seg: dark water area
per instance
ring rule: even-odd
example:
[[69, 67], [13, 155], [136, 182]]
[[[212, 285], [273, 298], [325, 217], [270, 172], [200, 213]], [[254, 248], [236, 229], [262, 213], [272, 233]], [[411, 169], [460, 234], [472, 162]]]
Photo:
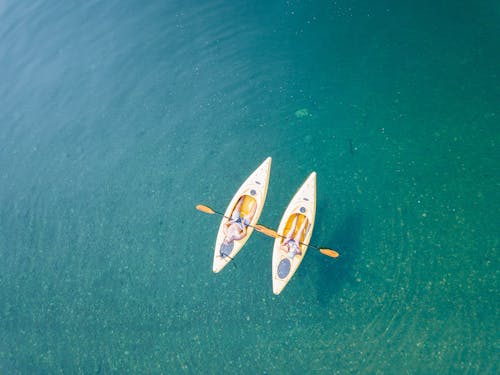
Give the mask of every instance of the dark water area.
[[[428, 1], [409, 4], [393, 1], [220, 2], [44, 1], [20, 2], [0, 0], [0, 373], [5, 373], [324, 374], [363, 373], [400, 374], [494, 374], [499, 372], [499, 180], [499, 63], [500, 7], [495, 1], [470, 2]], [[310, 172], [317, 171], [317, 215], [311, 243], [338, 250], [342, 255], [334, 260], [311, 248], [294, 277], [279, 297], [272, 294], [271, 263], [273, 240], [255, 232], [232, 264], [216, 275], [212, 271], [213, 249], [220, 219], [194, 210], [199, 202], [222, 212], [243, 180], [269, 155], [273, 160], [268, 196], [259, 222], [275, 229], [289, 200]]]

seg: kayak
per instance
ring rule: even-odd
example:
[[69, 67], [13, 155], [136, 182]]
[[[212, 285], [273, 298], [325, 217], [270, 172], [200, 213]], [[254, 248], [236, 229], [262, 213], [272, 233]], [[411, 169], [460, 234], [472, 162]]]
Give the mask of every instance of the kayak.
[[[306, 253], [313, 229], [314, 225], [316, 206], [316, 173], [312, 172], [291, 200], [282, 217], [278, 229], [278, 233], [282, 236], [276, 238], [273, 249], [272, 271], [273, 285], [273, 291], [277, 296], [284, 289], [300, 265]], [[293, 226], [294, 220], [296, 220], [296, 226], [293, 233], [297, 234], [305, 220], [306, 221], [301, 238], [297, 240], [304, 244], [299, 244], [301, 254], [296, 254], [290, 253], [288, 247], [283, 243]]]
[[[216, 241], [213, 262], [213, 272], [217, 273], [223, 269], [238, 253], [245, 244], [253, 232], [253, 226], [257, 223], [263, 208], [267, 194], [272, 157], [268, 157], [246, 180], [237, 191], [228, 205], [220, 224]], [[226, 235], [224, 230], [229, 224], [229, 219], [233, 217], [233, 214], [237, 216], [235, 211], [240, 201], [240, 218], [244, 218], [253, 210], [255, 210], [252, 218], [246, 227], [246, 234], [243, 238], [227, 243], [224, 242]]]

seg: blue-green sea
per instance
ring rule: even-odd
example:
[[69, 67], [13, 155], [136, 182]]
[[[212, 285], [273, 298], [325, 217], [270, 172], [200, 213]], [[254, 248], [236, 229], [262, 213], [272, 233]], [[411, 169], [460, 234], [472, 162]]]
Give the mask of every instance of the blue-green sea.
[[[382, 1], [356, 0], [262, 1], [0, 0], [0, 374], [499, 374], [500, 368], [499, 208], [500, 198], [500, 4], [495, 1]], [[195, 210], [198, 203], [223, 212], [239, 186], [270, 155], [273, 159], [267, 200], [259, 222], [276, 229], [290, 199], [311, 171], [317, 171], [317, 213], [311, 244], [337, 250], [341, 256], [333, 260], [311, 247], [294, 277], [279, 297], [272, 293], [271, 266], [273, 239], [255, 231], [242, 251], [217, 275], [211, 269], [220, 217]]]

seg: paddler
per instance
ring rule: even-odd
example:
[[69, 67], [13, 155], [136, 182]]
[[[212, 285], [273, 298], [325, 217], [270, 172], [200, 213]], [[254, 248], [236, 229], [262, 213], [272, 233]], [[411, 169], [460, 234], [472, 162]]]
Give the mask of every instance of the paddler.
[[245, 237], [247, 233], [247, 227], [251, 222], [256, 211], [256, 201], [252, 202], [249, 214], [244, 217], [241, 216], [241, 207], [243, 203], [245, 196], [241, 196], [237, 204], [233, 211], [231, 219], [226, 223], [223, 230], [225, 235], [224, 242], [223, 246], [227, 246], [231, 244], [234, 240], [239, 240]]

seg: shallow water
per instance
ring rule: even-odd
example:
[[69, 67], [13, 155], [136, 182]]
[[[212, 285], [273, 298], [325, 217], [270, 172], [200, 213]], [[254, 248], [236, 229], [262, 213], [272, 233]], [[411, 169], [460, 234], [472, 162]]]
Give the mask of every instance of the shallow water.
[[[500, 9], [492, 0], [462, 7], [448, 1], [403, 6], [400, 2], [324, 1], [274, 3], [222, 2], [94, 2], [35, 1], [28, 3], [0, 1], [0, 372], [7, 373], [376, 373], [498, 373], [498, 304], [499, 98], [497, 62]], [[340, 251], [341, 257], [333, 260], [311, 249], [283, 294], [273, 296], [271, 281], [272, 239], [255, 233], [233, 263], [216, 275], [210, 270], [219, 218], [200, 213], [193, 208], [200, 202], [222, 212], [241, 183], [268, 155], [273, 157], [270, 187], [260, 222], [275, 229], [290, 198], [311, 171], [318, 172], [317, 213], [312, 243]]]

